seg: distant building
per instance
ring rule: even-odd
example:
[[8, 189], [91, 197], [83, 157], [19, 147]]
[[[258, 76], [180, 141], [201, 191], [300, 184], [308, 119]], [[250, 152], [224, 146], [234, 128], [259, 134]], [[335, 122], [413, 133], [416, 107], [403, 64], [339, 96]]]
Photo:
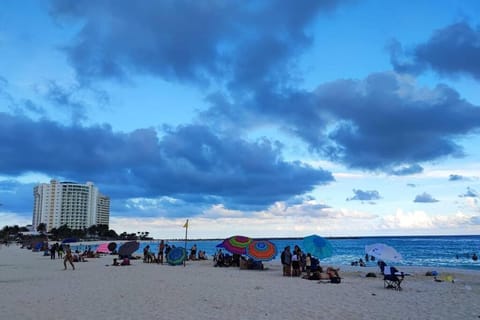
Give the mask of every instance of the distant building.
[[102, 195], [92, 182], [88, 182], [85, 184], [80, 184], [72, 182], [60, 182], [56, 180], [51, 180], [49, 184], [46, 183], [35, 186], [33, 191], [34, 197], [33, 220], [32, 224], [36, 230], [40, 223], [45, 223], [47, 232], [54, 228], [58, 228], [63, 225], [67, 225], [71, 229], [83, 229], [97, 224], [109, 225], [110, 205], [110, 201], [109, 197]]

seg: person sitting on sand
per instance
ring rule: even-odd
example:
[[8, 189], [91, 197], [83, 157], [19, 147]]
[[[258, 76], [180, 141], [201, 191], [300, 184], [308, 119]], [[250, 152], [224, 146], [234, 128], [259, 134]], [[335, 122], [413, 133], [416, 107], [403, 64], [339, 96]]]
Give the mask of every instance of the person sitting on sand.
[[311, 272], [311, 268], [312, 264], [311, 255], [309, 252], [306, 256], [306, 261], [305, 259], [306, 266], [307, 278], [310, 278]]
[[360, 258], [358, 262], [359, 266], [362, 267], [366, 267], [366, 265], [364, 261]]
[[321, 272], [320, 275], [320, 280], [330, 280], [331, 282], [338, 283], [340, 282], [339, 268], [335, 268], [328, 266], [325, 272]]
[[220, 248], [216, 255], [215, 259], [216, 263], [214, 266], [217, 267], [221, 267], [225, 266], [225, 257], [221, 249]]
[[198, 259], [201, 260], [207, 260], [207, 258], [205, 252], [206, 251], [202, 251], [200, 250], [198, 254]]
[[113, 261], [112, 266], [119, 266], [120, 264], [117, 259], [118, 258], [114, 258]]
[[119, 265], [123, 266], [130, 265], [130, 261], [128, 257], [124, 257], [121, 264]]

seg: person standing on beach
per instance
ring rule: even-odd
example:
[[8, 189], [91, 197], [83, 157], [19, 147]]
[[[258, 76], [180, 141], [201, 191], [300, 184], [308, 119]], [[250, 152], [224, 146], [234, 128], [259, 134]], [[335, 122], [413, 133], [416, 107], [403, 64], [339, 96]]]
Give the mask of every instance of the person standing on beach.
[[57, 247], [57, 254], [59, 259], [62, 259], [63, 257], [63, 246], [64, 245], [60, 244]]
[[162, 239], [159, 245], [158, 254], [158, 262], [161, 264], [163, 264], [163, 256], [165, 247], [164, 243], [164, 239], [163, 241]]
[[52, 260], [55, 259], [56, 254], [57, 244], [53, 244], [50, 249], [50, 256]]
[[75, 270], [75, 267], [73, 263], [73, 257], [70, 246], [66, 244], [65, 249], [64, 266], [64, 270], [67, 270], [67, 261], [69, 262], [72, 267], [73, 270]]
[[290, 246], [286, 246], [284, 250], [281, 255], [281, 262], [283, 266], [283, 275], [286, 276], [291, 276], [291, 269], [292, 259], [292, 255], [290, 251]]

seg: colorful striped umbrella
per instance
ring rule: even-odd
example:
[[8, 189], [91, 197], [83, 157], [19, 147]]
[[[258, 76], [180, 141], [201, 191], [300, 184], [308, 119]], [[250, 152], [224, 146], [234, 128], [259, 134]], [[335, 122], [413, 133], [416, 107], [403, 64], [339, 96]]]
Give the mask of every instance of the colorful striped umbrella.
[[317, 235], [311, 235], [303, 238], [303, 248], [306, 253], [310, 253], [311, 255], [320, 259], [328, 257], [333, 254], [333, 248], [328, 240], [324, 238]]
[[167, 262], [171, 265], [179, 265], [183, 263], [187, 256], [187, 253], [184, 247], [176, 247], [172, 249], [168, 252], [167, 258]]
[[275, 258], [277, 254], [277, 249], [275, 244], [268, 240], [253, 240], [246, 248], [246, 255], [256, 261], [267, 261], [271, 260]]
[[110, 251], [108, 247], [108, 243], [104, 243], [100, 244], [96, 249], [96, 252], [99, 253], [110, 253]]
[[246, 249], [251, 242], [253, 241], [251, 238], [243, 236], [238, 235], [227, 238], [218, 246], [220, 246], [224, 248], [233, 254], [238, 254], [242, 255], [246, 254]]

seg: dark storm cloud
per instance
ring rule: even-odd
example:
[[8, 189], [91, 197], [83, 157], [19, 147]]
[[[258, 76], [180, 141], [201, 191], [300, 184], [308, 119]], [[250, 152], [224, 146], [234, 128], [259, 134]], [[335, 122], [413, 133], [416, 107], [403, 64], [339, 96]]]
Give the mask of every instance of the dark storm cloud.
[[422, 173], [423, 169], [420, 163], [439, 159], [446, 156], [455, 157], [463, 157], [463, 149], [457, 141], [462, 137], [477, 133], [480, 128], [480, 108], [461, 98], [457, 91], [445, 85], [439, 85], [432, 89], [418, 88], [411, 78], [390, 72], [372, 74], [363, 80], [344, 79], [322, 84], [311, 92], [291, 88], [280, 92], [271, 87], [265, 86], [256, 91], [252, 96], [239, 98], [227, 98], [223, 96], [210, 100], [211, 108], [200, 115], [211, 123], [223, 123], [232, 126], [236, 123], [240, 123], [242, 127], [273, 123], [277, 124], [287, 132], [301, 138], [317, 154], [350, 167], [384, 172], [395, 175], [404, 175]]
[[13, 180], [0, 180], [0, 204], [3, 204], [0, 208], [3, 211], [14, 212], [22, 216], [31, 216], [32, 212], [32, 208], [33, 190], [34, 184], [26, 183], [21, 183], [17, 181]]
[[418, 89], [408, 81], [392, 73], [371, 74], [363, 81], [341, 80], [320, 86], [315, 93], [318, 113], [334, 128], [324, 133], [331, 140], [325, 145], [318, 144], [314, 131], [304, 129], [297, 125], [298, 132], [311, 146], [332, 158], [340, 161], [351, 167], [392, 172], [398, 166], [409, 168], [410, 173], [422, 172], [418, 163], [446, 156], [463, 156], [463, 150], [455, 140], [461, 136], [476, 132], [480, 127], [480, 108], [469, 103], [460, 97], [456, 91], [444, 85], [439, 85], [434, 90]]
[[236, 87], [253, 86], [259, 81], [268, 81], [275, 77], [287, 77], [287, 62], [303, 48], [311, 43], [311, 39], [304, 30], [319, 12], [333, 10], [341, 0], [319, 1], [236, 1], [161, 1], [135, 2], [125, 1], [52, 1], [51, 13], [55, 19], [69, 23], [71, 18], [81, 26], [71, 42], [66, 44], [64, 49], [79, 78], [86, 81], [98, 78], [109, 78], [124, 79], [135, 73], [151, 74], [165, 79], [204, 83], [213, 77]]
[[452, 75], [467, 74], [480, 81], [480, 29], [471, 26], [465, 22], [460, 22], [435, 31], [429, 40], [424, 43], [416, 45], [411, 52], [405, 52], [406, 58], [402, 60], [399, 56], [403, 54], [403, 50], [398, 42], [391, 45], [391, 61], [396, 70], [400, 72], [418, 72], [423, 70], [429, 68], [443, 75]]
[[227, 205], [243, 205], [266, 206], [276, 201], [285, 200], [312, 190], [315, 186], [333, 181], [332, 173], [297, 162], [285, 162], [281, 156], [282, 145], [265, 139], [251, 143], [235, 137], [216, 135], [206, 127], [191, 125], [167, 130], [160, 140], [154, 129], [139, 129], [129, 133], [117, 133], [107, 126], [85, 127], [79, 126], [67, 127], [46, 120], [34, 121], [24, 117], [16, 117], [0, 112], [0, 173], [13, 176], [29, 172], [40, 172], [53, 177], [63, 177], [81, 182], [93, 181], [101, 187], [101, 191], [112, 197], [123, 198], [169, 196], [188, 199], [196, 198], [204, 200], [208, 197], [217, 197], [224, 200]]
[[354, 189], [353, 191], [355, 195], [352, 197], [351, 198], [347, 198], [347, 201], [357, 200], [362, 201], [366, 201], [377, 200], [381, 199], [381, 197], [378, 191], [374, 190], [367, 191]]
[[414, 200], [414, 202], [419, 203], [433, 203], [438, 202], [440, 201], [436, 199], [431, 195], [425, 192], [421, 194], [416, 196]]

